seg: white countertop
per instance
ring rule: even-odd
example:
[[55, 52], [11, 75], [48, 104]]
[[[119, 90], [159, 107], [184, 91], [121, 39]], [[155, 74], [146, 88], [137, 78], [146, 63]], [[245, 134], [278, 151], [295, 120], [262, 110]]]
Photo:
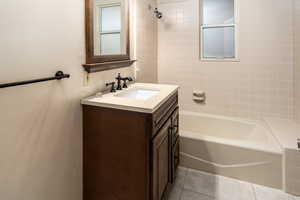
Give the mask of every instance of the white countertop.
[[[179, 86], [175, 85], [158, 84], [140, 83], [134, 83], [127, 88], [122, 90], [115, 93], [108, 93], [101, 96], [92, 96], [81, 100], [82, 105], [89, 105], [102, 107], [113, 108], [132, 111], [139, 112], [148, 113], [152, 113], [164, 103], [171, 96], [179, 89]], [[120, 93], [134, 88], [138, 88], [154, 90], [159, 90], [158, 94], [146, 100], [137, 99], [115, 96]]]

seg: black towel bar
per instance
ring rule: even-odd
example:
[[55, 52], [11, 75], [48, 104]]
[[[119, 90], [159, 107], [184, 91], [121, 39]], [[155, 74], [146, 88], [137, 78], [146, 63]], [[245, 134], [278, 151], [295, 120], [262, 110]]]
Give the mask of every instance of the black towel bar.
[[70, 78], [70, 75], [69, 74], [65, 74], [61, 71], [57, 71], [59, 72], [56, 72], [54, 77], [43, 78], [39, 79], [30, 80], [26, 81], [14, 82], [10, 83], [0, 84], [0, 88], [5, 88], [10, 87], [23, 85], [35, 83], [48, 81], [55, 80], [60, 80], [66, 78]]

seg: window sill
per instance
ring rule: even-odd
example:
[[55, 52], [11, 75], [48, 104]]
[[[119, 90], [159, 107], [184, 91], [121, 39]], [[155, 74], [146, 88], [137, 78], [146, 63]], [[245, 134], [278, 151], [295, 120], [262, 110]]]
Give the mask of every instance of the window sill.
[[200, 60], [203, 62], [240, 62], [240, 59], [239, 58], [229, 59], [224, 59], [210, 58], [212, 59], [208, 58], [201, 58]]

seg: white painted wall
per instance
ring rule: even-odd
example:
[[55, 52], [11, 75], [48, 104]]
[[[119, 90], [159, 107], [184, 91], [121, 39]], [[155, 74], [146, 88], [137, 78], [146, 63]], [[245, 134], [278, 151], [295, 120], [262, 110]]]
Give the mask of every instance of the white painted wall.
[[294, 46], [294, 65], [295, 67], [294, 72], [294, 76], [295, 84], [294, 82], [295, 88], [295, 118], [298, 123], [300, 123], [300, 1], [298, 0], [294, 0]]
[[[133, 76], [135, 71], [133, 67], [91, 74], [88, 86], [83, 86], [84, 74], [81, 64], [85, 62], [84, 15], [84, 0], [41, 0], [37, 1], [33, 0], [22, 1], [16, 0], [0, 1], [0, 83], [37, 78], [53, 75], [58, 69], [71, 74], [71, 78], [60, 81], [55, 81], [4, 89], [0, 89], [0, 199], [13, 200], [80, 200], [82, 192], [82, 127], [80, 99], [104, 88], [104, 83], [113, 80], [119, 71], [125, 76]], [[151, 54], [156, 55], [156, 51], [148, 50], [144, 41], [138, 41], [135, 46]], [[144, 18], [137, 19], [137, 25], [153, 16], [144, 14]], [[146, 32], [141, 28], [137, 29], [147, 38]], [[146, 70], [156, 70], [155, 65], [147, 65], [154, 68]], [[131, 35], [140, 35], [139, 31]], [[144, 4], [139, 3], [137, 9]]]
[[[239, 46], [240, 62], [202, 62], [199, 58], [200, 39], [199, 35], [200, 25], [200, 8], [198, 0], [159, 0], [158, 7], [164, 13], [164, 18], [158, 24], [158, 79], [160, 83], [171, 83], [180, 85], [180, 102], [181, 108], [186, 110], [257, 119], [266, 116], [286, 118], [293, 118], [293, 0], [239, 0], [238, 6], [239, 10]], [[204, 90], [207, 95], [207, 104], [202, 106], [192, 101], [192, 90]]]

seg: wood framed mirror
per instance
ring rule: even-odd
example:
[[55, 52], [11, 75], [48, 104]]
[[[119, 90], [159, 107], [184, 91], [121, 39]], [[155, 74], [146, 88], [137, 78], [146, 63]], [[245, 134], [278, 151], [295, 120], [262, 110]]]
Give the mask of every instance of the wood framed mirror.
[[85, 0], [86, 20], [86, 64], [83, 65], [86, 71], [91, 72], [102, 71], [117, 68], [126, 67], [132, 64], [134, 61], [130, 59], [130, 19], [129, 0]]

